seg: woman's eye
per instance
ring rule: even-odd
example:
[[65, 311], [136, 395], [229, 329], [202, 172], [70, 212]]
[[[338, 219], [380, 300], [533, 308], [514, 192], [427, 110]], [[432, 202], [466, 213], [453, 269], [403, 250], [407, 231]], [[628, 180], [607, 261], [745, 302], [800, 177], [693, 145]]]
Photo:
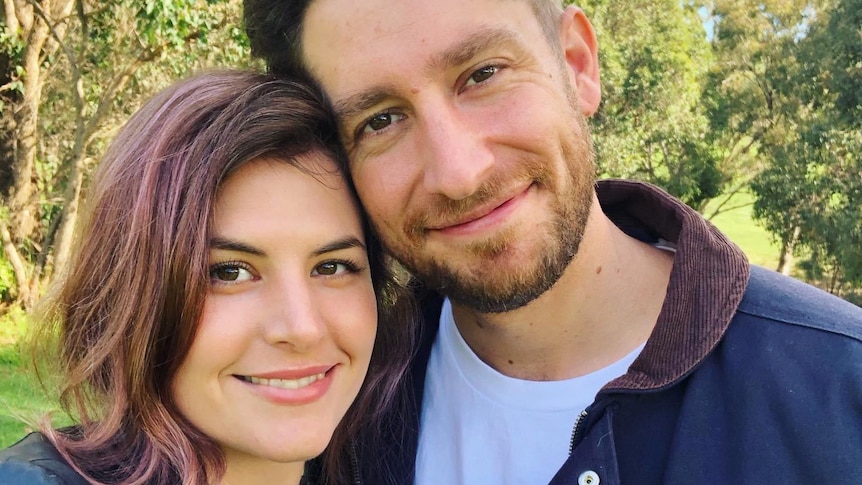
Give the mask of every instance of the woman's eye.
[[247, 281], [254, 278], [249, 270], [238, 264], [222, 264], [212, 267], [210, 270], [210, 279], [217, 282], [234, 282]]
[[403, 119], [403, 115], [394, 113], [385, 112], [379, 113], [371, 117], [366, 123], [362, 131], [366, 133], [370, 133], [382, 130], [395, 123]]
[[315, 267], [312, 273], [313, 275], [328, 276], [333, 276], [342, 274], [346, 272], [354, 273], [358, 271], [355, 265], [349, 262], [341, 261], [328, 261], [322, 263]]
[[468, 79], [466, 84], [468, 85], [481, 83], [485, 81], [493, 76], [499, 71], [499, 67], [495, 66], [485, 66], [473, 72]]

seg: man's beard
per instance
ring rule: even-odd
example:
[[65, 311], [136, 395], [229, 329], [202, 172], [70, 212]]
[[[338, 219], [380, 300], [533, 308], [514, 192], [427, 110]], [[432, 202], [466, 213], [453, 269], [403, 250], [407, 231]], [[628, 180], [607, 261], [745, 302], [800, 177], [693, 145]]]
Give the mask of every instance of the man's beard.
[[[549, 192], [553, 198], [550, 206], [551, 220], [528, 232], [531, 236], [538, 235], [544, 245], [530, 261], [510, 261], [506, 264], [496, 265], [495, 260], [508, 251], [517, 234], [525, 234], [525, 228], [508, 228], [493, 238], [460, 248], [475, 263], [470, 267], [458, 266], [445, 255], [429, 258], [421, 256], [421, 246], [402, 245], [398, 246], [388, 245], [394, 256], [414, 275], [428, 287], [436, 290], [447, 296], [454, 302], [482, 313], [501, 313], [521, 308], [545, 293], [559, 280], [579, 250], [589, 215], [594, 193], [595, 173], [594, 155], [589, 130], [584, 117], [576, 112], [573, 136], [560, 148], [566, 164], [566, 174], [555, 175], [548, 160], [524, 160], [519, 175], [533, 180], [536, 186]], [[502, 183], [492, 181], [470, 198], [462, 201], [444, 200], [430, 208], [426, 213], [459, 214], [496, 195]], [[410, 241], [421, 241], [425, 220], [416, 220], [407, 225], [406, 233]], [[568, 180], [554, 182], [556, 178], [567, 176]], [[500, 266], [513, 267], [504, 271], [499, 270]]]

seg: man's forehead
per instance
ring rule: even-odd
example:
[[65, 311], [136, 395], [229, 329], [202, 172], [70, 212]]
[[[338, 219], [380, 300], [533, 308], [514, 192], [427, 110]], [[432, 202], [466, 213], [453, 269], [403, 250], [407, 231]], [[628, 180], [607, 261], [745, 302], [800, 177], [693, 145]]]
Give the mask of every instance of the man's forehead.
[[308, 0], [307, 5], [303, 12], [303, 24], [310, 18], [319, 14], [330, 19], [342, 16], [353, 20], [350, 25], [368, 26], [373, 21], [381, 18], [381, 13], [397, 13], [396, 17], [409, 21], [420, 21], [427, 16], [424, 11], [451, 12], [458, 16], [463, 16], [465, 10], [474, 5], [478, 7], [477, 11], [486, 13], [491, 9], [498, 8], [503, 4], [514, 3], [529, 6], [532, 12], [532, 4], [534, 0], [461, 0], [457, 1], [445, 0], [360, 0]]
[[[444, 71], [450, 68], [460, 66], [471, 61], [475, 55], [492, 46], [506, 46], [510, 52], [522, 51], [527, 49], [516, 33], [509, 30], [499, 29], [485, 29], [477, 32], [472, 35], [454, 42], [438, 53], [431, 56], [425, 64], [426, 76], [433, 77], [437, 71]], [[340, 119], [348, 118], [358, 114], [376, 105], [399, 91], [399, 86], [381, 80], [373, 86], [353, 93], [341, 93], [340, 97], [334, 100], [334, 108]]]
[[420, 0], [364, 0], [357, 2], [350, 0], [315, 0], [306, 13], [302, 37], [303, 55], [306, 64], [329, 92], [333, 79], [355, 79], [358, 74], [356, 67], [373, 68], [398, 58], [405, 69], [417, 69], [420, 61], [423, 69], [458, 64], [473, 54], [470, 43], [461, 45], [468, 37], [473, 38], [472, 50], [481, 49], [485, 44], [483, 37], [497, 37], [501, 41], [511, 38], [513, 34], [501, 34], [507, 24], [513, 33], [531, 23], [523, 18], [523, 14], [531, 15], [529, 4], [526, 0]]

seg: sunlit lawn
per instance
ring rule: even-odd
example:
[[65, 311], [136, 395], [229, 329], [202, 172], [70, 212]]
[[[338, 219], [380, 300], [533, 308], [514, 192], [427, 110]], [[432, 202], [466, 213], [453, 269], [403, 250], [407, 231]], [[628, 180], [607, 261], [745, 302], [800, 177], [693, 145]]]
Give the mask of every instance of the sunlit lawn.
[[0, 316], [0, 448], [11, 445], [32, 428], [31, 424], [38, 422], [41, 416], [56, 408], [55, 400], [49, 399], [36, 380], [34, 373], [30, 371], [28, 354], [22, 351], [20, 342], [25, 333], [26, 321], [18, 311], [10, 315]]
[[[751, 263], [771, 269], [776, 269], [780, 253], [780, 247], [771, 238], [769, 233], [752, 219], [752, 206], [753, 198], [750, 194], [744, 193], [734, 197], [726, 207], [739, 207], [720, 214], [710, 221], [717, 227], [745, 252]], [[709, 215], [713, 206], [708, 206], [705, 212]]]

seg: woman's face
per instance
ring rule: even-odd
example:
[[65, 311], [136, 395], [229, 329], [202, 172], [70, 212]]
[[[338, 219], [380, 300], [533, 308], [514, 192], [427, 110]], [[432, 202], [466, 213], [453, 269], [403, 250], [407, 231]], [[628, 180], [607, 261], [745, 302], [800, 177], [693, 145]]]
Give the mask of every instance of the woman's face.
[[215, 209], [209, 256], [210, 287], [196, 337], [173, 382], [173, 394], [180, 411], [199, 429], [221, 445], [228, 463], [228, 475], [249, 474], [258, 464], [288, 463], [300, 470], [303, 461], [320, 454], [358, 392], [368, 369], [376, 332], [377, 309], [358, 209], [332, 160], [316, 152], [299, 158], [299, 163], [319, 175], [312, 176], [288, 164], [270, 160], [255, 160], [239, 168], [221, 186]]

